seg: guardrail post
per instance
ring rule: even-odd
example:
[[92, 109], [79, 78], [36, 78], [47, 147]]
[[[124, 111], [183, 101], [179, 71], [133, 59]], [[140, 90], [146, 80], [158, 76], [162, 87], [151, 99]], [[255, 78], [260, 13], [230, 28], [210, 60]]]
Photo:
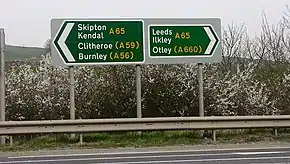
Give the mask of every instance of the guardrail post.
[[10, 136], [10, 147], [14, 146], [13, 145], [13, 136]]
[[274, 130], [274, 136], [277, 137], [278, 135], [278, 129], [276, 127]]
[[84, 134], [80, 133], [80, 145], [83, 145], [83, 135]]
[[[80, 133], [80, 142], [79, 140], [81, 146], [82, 144], [83, 146], [83, 135], [84, 134]], [[81, 120], [81, 116], [79, 119]]]
[[216, 129], [215, 131], [213, 128], [212, 133], [213, 142], [216, 142]]

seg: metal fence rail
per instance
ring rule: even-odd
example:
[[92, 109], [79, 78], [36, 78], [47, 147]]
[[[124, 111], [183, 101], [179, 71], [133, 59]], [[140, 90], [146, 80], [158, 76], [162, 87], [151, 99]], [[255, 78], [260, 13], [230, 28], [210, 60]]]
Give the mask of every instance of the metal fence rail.
[[208, 117], [169, 117], [147, 118], [129, 118], [107, 119], [93, 119], [71, 120], [62, 120], [28, 121], [12, 121], [0, 122], [0, 135], [24, 134], [41, 133], [52, 133], [93, 132], [120, 131], [135, 131], [158, 130], [175, 130], [198, 129], [233, 129], [256, 128], [269, 128], [290, 127], [290, 116], [285, 115], [283, 116], [238, 116], [230, 117], [226, 116]]

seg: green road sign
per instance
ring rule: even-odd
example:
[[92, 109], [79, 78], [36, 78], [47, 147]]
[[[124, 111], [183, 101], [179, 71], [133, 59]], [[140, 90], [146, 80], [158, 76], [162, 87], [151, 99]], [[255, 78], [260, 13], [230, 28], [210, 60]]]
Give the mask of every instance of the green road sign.
[[53, 43], [57, 51], [61, 56], [65, 64], [70, 65], [76, 65], [78, 64], [83, 65], [106, 64], [136, 63], [134, 64], [143, 63], [145, 59], [144, 54], [144, 35], [143, 20], [112, 20], [108, 21], [104, 20], [65, 20], [61, 26], [53, 41]]
[[213, 55], [219, 41], [217, 35], [211, 25], [194, 24], [184, 25], [180, 24], [172, 25], [166, 25], [149, 25], [149, 56], [152, 58], [170, 58], [193, 57], [209, 57]]
[[218, 18], [131, 18], [121, 18], [73, 18], [51, 19], [51, 35], [52, 41], [51, 52], [52, 64], [56, 66], [74, 66], [89, 65], [142, 64], [171, 64], [194, 63], [216, 63], [222, 61], [221, 28], [221, 20]]

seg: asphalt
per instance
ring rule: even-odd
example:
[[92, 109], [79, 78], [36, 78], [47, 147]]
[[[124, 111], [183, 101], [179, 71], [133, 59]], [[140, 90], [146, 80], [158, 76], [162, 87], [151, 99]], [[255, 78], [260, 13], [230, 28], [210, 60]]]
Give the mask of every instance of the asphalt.
[[184, 150], [156, 151], [128, 151], [108, 153], [109, 152], [97, 153], [93, 152], [91, 153], [69, 154], [71, 153], [63, 154], [50, 154], [19, 156], [0, 156], [0, 164], [69, 164], [160, 164], [228, 164], [290, 164], [290, 147], [284, 147], [282, 148], [266, 148], [246, 149], [248, 148], [240, 149], [214, 150], [192, 150], [188, 149]]

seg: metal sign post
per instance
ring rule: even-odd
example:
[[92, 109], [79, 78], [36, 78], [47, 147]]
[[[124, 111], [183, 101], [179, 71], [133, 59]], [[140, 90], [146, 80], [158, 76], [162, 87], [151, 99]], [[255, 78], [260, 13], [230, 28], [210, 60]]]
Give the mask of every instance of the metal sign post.
[[[4, 72], [5, 66], [4, 54], [5, 48], [5, 34], [4, 29], [0, 28], [0, 60], [0, 111], [0, 122], [5, 121], [5, 70]], [[1, 144], [5, 144], [5, 137], [3, 136], [1, 136], [0, 139]]]

